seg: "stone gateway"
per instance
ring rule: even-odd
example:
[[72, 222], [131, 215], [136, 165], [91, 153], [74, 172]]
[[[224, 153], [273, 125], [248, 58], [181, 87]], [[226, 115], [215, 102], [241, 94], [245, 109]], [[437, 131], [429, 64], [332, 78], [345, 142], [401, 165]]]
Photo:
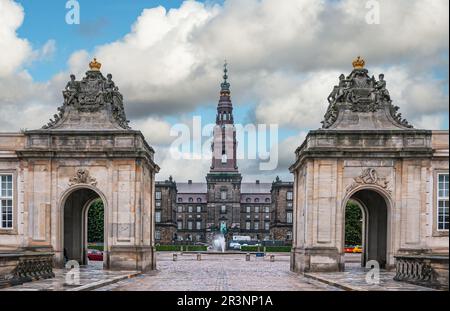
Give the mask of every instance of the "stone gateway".
[[63, 93], [64, 102], [51, 121], [40, 129], [11, 134], [6, 133], [0, 134], [0, 175], [2, 183], [2, 202], [9, 205], [8, 214], [2, 205], [2, 216], [5, 220], [0, 227], [0, 249], [4, 252], [54, 252], [54, 263], [61, 268], [67, 260], [75, 260], [82, 264], [86, 263], [87, 251], [87, 211], [93, 201], [101, 199], [104, 206], [104, 267], [110, 269], [135, 270], [147, 270], [155, 268], [154, 239], [154, 192], [155, 174], [160, 169], [154, 162], [154, 150], [147, 144], [142, 133], [129, 127], [123, 107], [123, 97], [109, 74], [106, 79], [100, 71], [101, 64], [94, 59], [84, 77], [78, 82], [73, 74]]
[[393, 105], [382, 73], [377, 81], [369, 75], [362, 57], [353, 62], [354, 69], [348, 77], [341, 75], [339, 84], [328, 97], [329, 105], [321, 129], [310, 131], [302, 145], [296, 151], [296, 160], [290, 169], [294, 176], [294, 199], [295, 203], [293, 247], [291, 261], [291, 270], [300, 272], [317, 271], [338, 271], [344, 269], [345, 209], [347, 202], [352, 201], [361, 207], [363, 215], [363, 246], [362, 265], [371, 260], [376, 260], [382, 268], [394, 268], [396, 256], [429, 254], [447, 256], [447, 279], [448, 275], [448, 189], [449, 175], [448, 131], [435, 131], [415, 129], [398, 113], [399, 108]]

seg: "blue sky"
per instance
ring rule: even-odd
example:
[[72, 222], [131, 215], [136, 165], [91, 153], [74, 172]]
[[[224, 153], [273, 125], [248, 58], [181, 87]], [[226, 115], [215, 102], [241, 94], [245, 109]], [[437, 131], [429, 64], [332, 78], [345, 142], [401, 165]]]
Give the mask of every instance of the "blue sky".
[[135, 0], [131, 1], [115, 0], [79, 0], [81, 11], [79, 25], [74, 24], [70, 25], [66, 23], [65, 18], [67, 12], [66, 1], [58, 0], [17, 0], [25, 9], [25, 17], [24, 22], [18, 30], [19, 36], [28, 39], [35, 48], [43, 45], [50, 39], [54, 39], [57, 45], [57, 49], [52, 59], [46, 62], [38, 62], [27, 68], [36, 81], [45, 81], [49, 79], [57, 72], [65, 69], [68, 58], [74, 51], [83, 49], [90, 50], [96, 46], [118, 40], [129, 32], [133, 23], [141, 13], [143, 9], [162, 5], [168, 9], [179, 7], [182, 1], [178, 0], [163, 1], [147, 0]]

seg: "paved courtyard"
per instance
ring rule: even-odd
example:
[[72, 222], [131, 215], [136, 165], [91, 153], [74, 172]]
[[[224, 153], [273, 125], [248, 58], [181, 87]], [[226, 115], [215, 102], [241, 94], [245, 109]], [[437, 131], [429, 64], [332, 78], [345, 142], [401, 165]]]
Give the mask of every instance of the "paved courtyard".
[[96, 289], [100, 291], [108, 290], [119, 291], [239, 291], [312, 291], [326, 290], [335, 291], [340, 289], [296, 274], [289, 271], [289, 262], [290, 258], [288, 254], [275, 255], [275, 262], [270, 262], [269, 258], [257, 258], [253, 254], [250, 262], [245, 261], [245, 254], [229, 254], [219, 255], [212, 254], [202, 255], [202, 261], [197, 261], [195, 254], [178, 254], [178, 261], [172, 261], [172, 253], [157, 253], [157, 271]]
[[177, 253], [177, 260], [173, 262], [173, 252], [159, 252], [157, 256], [157, 270], [142, 275], [137, 272], [115, 271], [102, 270], [102, 262], [95, 262], [80, 269], [79, 285], [67, 285], [67, 274], [65, 270], [55, 269], [55, 278], [31, 282], [16, 286], [3, 289], [9, 291], [37, 291], [48, 290], [52, 291], [83, 290], [108, 291], [339, 291], [343, 290], [376, 291], [390, 290], [395, 291], [421, 291], [430, 289], [393, 280], [394, 272], [381, 271], [379, 284], [367, 284], [366, 279], [367, 272], [360, 267], [360, 256], [356, 254], [346, 254], [346, 271], [331, 273], [308, 273], [303, 276], [290, 271], [290, 254], [275, 254], [275, 261], [271, 263], [269, 255], [263, 258], [257, 258], [252, 253], [250, 262], [245, 260], [245, 253], [223, 254], [202, 254], [199, 262], [196, 253]]

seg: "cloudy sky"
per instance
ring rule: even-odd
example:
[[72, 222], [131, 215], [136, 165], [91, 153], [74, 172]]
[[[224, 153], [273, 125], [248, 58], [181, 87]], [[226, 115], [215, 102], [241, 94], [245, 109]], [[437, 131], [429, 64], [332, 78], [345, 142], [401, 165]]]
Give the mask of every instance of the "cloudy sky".
[[[224, 58], [228, 61], [233, 103], [235, 108], [235, 122], [246, 124], [277, 124], [279, 128], [278, 165], [275, 170], [261, 171], [256, 160], [241, 160], [239, 165], [245, 181], [259, 180], [272, 181], [276, 175], [291, 180], [288, 167], [294, 160], [293, 152], [301, 143], [308, 130], [318, 128], [327, 107], [326, 98], [336, 83], [340, 73], [348, 74], [352, 70], [351, 61], [361, 54], [371, 75], [384, 72], [394, 104], [400, 106], [402, 114], [417, 128], [448, 129], [449, 98], [448, 93], [449, 23], [448, 0], [242, 0], [208, 1], [80, 0], [80, 24], [66, 24], [66, 1], [39, 0], [0, 0], [0, 131], [41, 128], [62, 102], [61, 91], [72, 73], [81, 79], [91, 58], [96, 56], [102, 64], [102, 73], [111, 73], [124, 96], [127, 116], [133, 128], [141, 130], [156, 151], [156, 161], [161, 167], [160, 180], [172, 175], [178, 181], [194, 180], [202, 182], [209, 168], [209, 160], [178, 160], [173, 158], [170, 147], [176, 137], [169, 135], [173, 125], [181, 123], [191, 127], [193, 116], [201, 116], [203, 125], [214, 122]], [[379, 24], [368, 23], [366, 17], [373, 12], [373, 3], [379, 4]]]

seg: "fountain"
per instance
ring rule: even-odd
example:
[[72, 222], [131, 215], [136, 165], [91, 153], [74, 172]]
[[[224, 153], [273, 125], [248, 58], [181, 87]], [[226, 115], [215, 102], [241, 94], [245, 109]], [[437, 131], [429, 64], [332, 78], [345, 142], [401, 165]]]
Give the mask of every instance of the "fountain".
[[220, 233], [216, 234], [213, 239], [212, 244], [212, 248], [216, 251], [221, 251], [222, 253], [225, 252], [226, 243], [225, 238], [225, 236], [227, 232], [226, 224], [225, 223], [221, 223], [220, 228]]
[[225, 238], [223, 234], [221, 232], [220, 234], [216, 234], [212, 242], [212, 246], [215, 251], [219, 251], [224, 252], [225, 250]]

